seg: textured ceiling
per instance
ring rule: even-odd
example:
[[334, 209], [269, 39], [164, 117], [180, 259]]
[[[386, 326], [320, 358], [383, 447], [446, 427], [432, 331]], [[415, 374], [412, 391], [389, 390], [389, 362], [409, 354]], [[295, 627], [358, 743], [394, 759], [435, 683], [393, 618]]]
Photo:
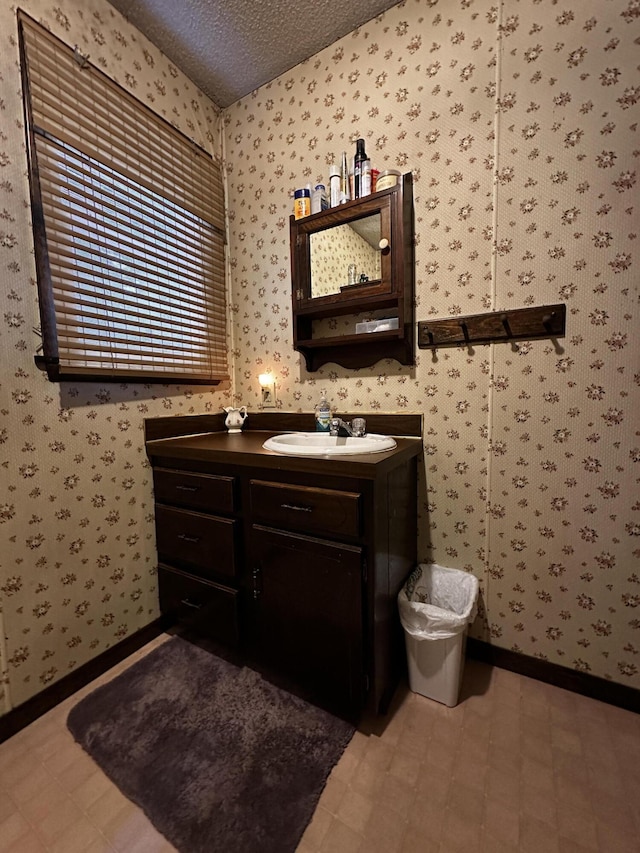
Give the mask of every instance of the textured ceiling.
[[396, 4], [399, 0], [179, 0], [109, 0], [113, 5], [220, 107], [225, 107], [301, 62]]

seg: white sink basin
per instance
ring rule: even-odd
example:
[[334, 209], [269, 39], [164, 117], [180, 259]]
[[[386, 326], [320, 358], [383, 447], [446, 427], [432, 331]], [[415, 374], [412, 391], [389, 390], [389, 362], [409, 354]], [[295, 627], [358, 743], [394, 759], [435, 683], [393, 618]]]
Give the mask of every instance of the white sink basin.
[[349, 437], [331, 436], [325, 433], [315, 432], [295, 432], [274, 436], [266, 440], [263, 444], [263, 448], [288, 456], [300, 456], [329, 457], [373, 453], [391, 450], [396, 447], [396, 442], [392, 437], [376, 434], [368, 434], [362, 437]]

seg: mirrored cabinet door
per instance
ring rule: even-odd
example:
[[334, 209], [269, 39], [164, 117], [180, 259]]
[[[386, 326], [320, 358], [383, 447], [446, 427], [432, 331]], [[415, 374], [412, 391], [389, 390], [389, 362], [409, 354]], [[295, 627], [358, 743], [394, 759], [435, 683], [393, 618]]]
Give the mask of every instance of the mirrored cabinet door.
[[354, 287], [380, 283], [383, 277], [382, 268], [382, 256], [380, 246], [383, 237], [381, 212], [371, 214], [340, 225], [334, 225], [310, 234], [309, 243], [310, 265], [310, 294], [311, 298], [354, 291]]
[[340, 303], [367, 295], [391, 290], [392, 286], [390, 245], [392, 235], [391, 194], [381, 192], [299, 220], [291, 218], [292, 273], [295, 299], [302, 307], [311, 300], [316, 309], [324, 304]]

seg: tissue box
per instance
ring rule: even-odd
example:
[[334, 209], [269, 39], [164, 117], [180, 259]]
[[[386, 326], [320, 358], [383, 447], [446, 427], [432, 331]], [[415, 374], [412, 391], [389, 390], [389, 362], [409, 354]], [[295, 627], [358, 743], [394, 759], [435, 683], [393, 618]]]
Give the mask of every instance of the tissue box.
[[398, 329], [398, 317], [394, 318], [386, 318], [370, 321], [361, 322], [356, 324], [356, 334], [384, 331]]

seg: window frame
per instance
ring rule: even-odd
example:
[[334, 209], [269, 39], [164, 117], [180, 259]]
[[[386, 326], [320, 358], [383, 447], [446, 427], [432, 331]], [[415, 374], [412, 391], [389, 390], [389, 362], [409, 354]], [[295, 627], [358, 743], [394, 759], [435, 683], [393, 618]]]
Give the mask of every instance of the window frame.
[[[34, 248], [42, 342], [34, 362], [54, 383], [68, 380], [199, 385], [216, 385], [229, 379], [229, 331], [224, 196], [221, 169], [211, 155], [79, 54], [19, 9], [17, 13]], [[47, 129], [35, 122], [29, 60], [37, 61], [35, 40], [62, 52], [68, 69], [71, 57], [78, 64], [78, 73], [91, 73], [91, 84], [122, 104], [125, 115], [139, 110], [140, 124], [159, 128], [153, 139], [156, 157], [167, 151], [157, 189], [148, 177], [149, 165], [138, 151], [131, 161], [133, 174], [96, 155], [89, 143], [83, 151], [82, 120], [72, 126], [71, 135], [81, 140], [77, 144]], [[77, 220], [79, 232], [90, 220], [108, 236], [129, 236], [124, 220], [134, 210], [142, 192], [154, 202], [144, 213], [156, 212], [148, 235], [142, 223], [131, 240], [121, 240], [115, 252], [97, 244], [91, 250], [99, 260], [100, 278], [90, 270], [81, 286], [79, 270], [88, 243], [70, 232], [77, 214], [63, 182], [84, 171], [83, 189], [105, 197], [110, 189], [121, 190], [126, 182], [133, 187], [123, 208], [113, 192], [109, 217], [100, 224], [88, 199]], [[75, 248], [62, 250], [68, 264], [62, 284], [73, 308], [70, 337], [65, 338], [66, 323], [60, 300], [60, 264], [53, 265], [49, 245], [61, 245], [61, 232]], [[59, 171], [47, 170], [60, 182], [59, 195], [49, 193], [45, 201], [40, 171], [57, 158]], [[91, 322], [83, 298], [95, 299], [101, 287], [112, 301], [105, 307], [104, 321], [97, 308]], [[178, 173], [179, 157], [196, 158], [193, 167]], [[51, 224], [56, 206], [67, 220], [66, 225]], [[180, 220], [186, 220], [183, 240], [172, 226]], [[135, 313], [128, 328], [127, 303], [135, 302]], [[143, 255], [145, 247], [155, 258], [155, 270]], [[156, 291], [157, 305], [146, 308], [151, 291]], [[125, 262], [139, 258], [142, 282], [133, 265]], [[199, 170], [208, 177], [203, 189], [196, 179]], [[187, 242], [192, 273], [186, 271]], [[95, 174], [106, 174], [110, 183], [104, 183]], [[167, 245], [171, 245], [173, 260], [168, 261]], [[36, 82], [36, 87], [47, 80], [45, 73]], [[85, 355], [73, 356], [74, 345]], [[55, 156], [47, 159], [48, 145]], [[183, 359], [174, 371], [171, 363]], [[53, 116], [58, 106], [48, 108]], [[118, 332], [105, 331], [113, 325]], [[108, 339], [116, 339], [112, 349]]]

